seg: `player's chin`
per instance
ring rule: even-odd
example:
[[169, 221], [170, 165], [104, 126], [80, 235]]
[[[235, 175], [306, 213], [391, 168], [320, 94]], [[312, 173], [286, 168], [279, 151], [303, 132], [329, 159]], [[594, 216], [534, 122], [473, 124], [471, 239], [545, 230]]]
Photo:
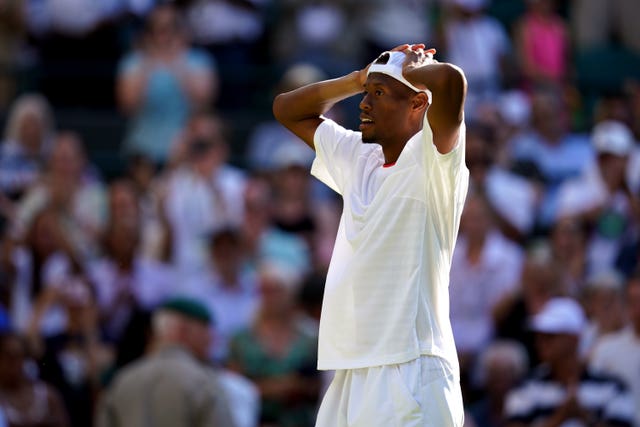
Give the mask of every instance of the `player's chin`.
[[361, 129], [362, 139], [363, 143], [375, 143], [375, 137], [373, 133], [368, 129], [363, 129], [361, 125], [360, 131]]

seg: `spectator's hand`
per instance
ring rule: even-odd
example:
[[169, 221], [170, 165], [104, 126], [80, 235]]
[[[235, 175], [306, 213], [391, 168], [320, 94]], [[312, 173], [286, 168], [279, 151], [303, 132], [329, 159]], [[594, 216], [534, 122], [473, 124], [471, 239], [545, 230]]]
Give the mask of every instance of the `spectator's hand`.
[[584, 408], [580, 404], [577, 398], [577, 386], [573, 385], [568, 388], [567, 398], [563, 404], [557, 409], [555, 415], [559, 417], [560, 420], [579, 419], [585, 421], [587, 425], [591, 425], [591, 414]]

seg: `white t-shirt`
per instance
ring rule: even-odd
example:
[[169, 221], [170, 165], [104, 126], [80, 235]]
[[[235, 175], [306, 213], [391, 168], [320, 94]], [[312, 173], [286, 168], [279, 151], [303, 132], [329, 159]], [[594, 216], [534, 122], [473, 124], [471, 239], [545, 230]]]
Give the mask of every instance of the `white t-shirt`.
[[604, 336], [596, 346], [589, 362], [589, 367], [596, 372], [603, 372], [616, 377], [626, 383], [634, 397], [635, 401], [635, 417], [637, 425], [640, 425], [640, 335], [636, 334], [631, 326], [620, 331]]
[[459, 236], [452, 260], [449, 295], [451, 299], [450, 310], [450, 316], [457, 348], [462, 352], [480, 352], [493, 336], [493, 328], [492, 311], [496, 303], [515, 288], [518, 283], [521, 274], [524, 257], [522, 249], [495, 230], [491, 230], [487, 234], [480, 258], [477, 262], [472, 262], [467, 258], [468, 248], [468, 242], [463, 233]]
[[344, 128], [330, 120], [325, 120], [317, 129], [314, 140], [316, 155], [312, 168], [312, 174], [343, 196], [344, 206], [326, 282], [319, 332], [318, 369], [351, 369], [407, 362], [424, 354], [446, 358], [454, 366], [458, 365], [449, 316], [449, 273], [453, 251], [468, 185], [468, 171], [464, 163], [465, 126], [461, 127], [458, 143], [450, 153], [443, 155], [437, 152], [428, 122], [425, 117], [424, 128], [408, 141], [395, 165], [385, 168], [381, 145], [362, 143], [361, 134]]

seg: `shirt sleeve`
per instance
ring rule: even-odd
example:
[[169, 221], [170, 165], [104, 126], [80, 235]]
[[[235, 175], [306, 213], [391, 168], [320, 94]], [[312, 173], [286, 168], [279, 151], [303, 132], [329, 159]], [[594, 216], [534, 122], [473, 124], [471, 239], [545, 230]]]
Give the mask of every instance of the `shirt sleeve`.
[[316, 155], [312, 165], [311, 174], [342, 196], [346, 183], [347, 171], [354, 165], [357, 157], [361, 151], [363, 145], [361, 141], [360, 133], [349, 130], [326, 118], [318, 127], [314, 136], [314, 143]]
[[457, 236], [460, 216], [463, 209], [468, 189], [469, 172], [465, 164], [465, 126], [464, 121], [460, 126], [458, 138], [456, 144], [451, 151], [445, 154], [440, 153], [433, 142], [433, 133], [426, 115], [423, 126], [423, 139], [420, 146], [422, 153], [422, 162], [425, 166], [425, 179], [427, 183], [427, 204], [433, 211], [431, 217], [434, 221], [435, 229], [438, 230], [440, 241], [445, 242], [452, 248]]

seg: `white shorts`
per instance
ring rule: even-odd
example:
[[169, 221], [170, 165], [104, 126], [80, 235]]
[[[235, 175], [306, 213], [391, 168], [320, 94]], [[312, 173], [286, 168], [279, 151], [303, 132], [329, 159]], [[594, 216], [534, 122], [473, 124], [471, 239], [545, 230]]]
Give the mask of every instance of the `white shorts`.
[[424, 356], [406, 363], [348, 370], [338, 370], [323, 399], [317, 416], [316, 427], [462, 427], [464, 419], [464, 410], [459, 380], [448, 362], [438, 357]]

